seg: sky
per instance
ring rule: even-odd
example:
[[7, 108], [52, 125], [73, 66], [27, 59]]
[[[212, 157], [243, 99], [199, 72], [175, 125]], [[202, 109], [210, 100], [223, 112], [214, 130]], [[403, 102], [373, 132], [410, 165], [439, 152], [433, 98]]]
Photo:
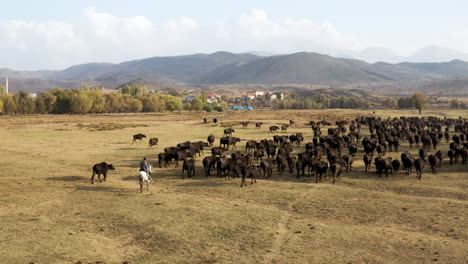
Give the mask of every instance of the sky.
[[152, 0], [84, 0], [80, 1], [48, 0], [34, 1], [2, 1], [0, 20], [0, 68], [10, 68], [19, 70], [62, 69], [76, 64], [92, 62], [119, 62], [155, 56], [168, 56], [198, 53], [210, 53], [218, 51], [243, 52], [259, 51], [275, 54], [305, 51], [335, 54], [361, 51], [370, 47], [382, 47], [390, 49], [397, 55], [407, 56], [428, 45], [437, 45], [468, 53], [468, 21], [465, 17], [468, 9], [468, 1], [402, 0], [385, 1], [381, 0], [329, 0], [325, 1], [305, 0], [273, 1], [238, 0], [234, 1], [208, 0], [187, 1], [177, 0], [166, 1]]

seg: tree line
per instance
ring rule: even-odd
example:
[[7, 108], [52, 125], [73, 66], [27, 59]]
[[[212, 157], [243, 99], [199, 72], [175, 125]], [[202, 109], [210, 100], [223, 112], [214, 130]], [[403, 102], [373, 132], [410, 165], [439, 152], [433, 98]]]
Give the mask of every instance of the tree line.
[[[207, 98], [205, 92], [188, 102], [183, 100], [180, 96], [158, 93], [148, 93], [147, 87], [143, 85], [123, 85], [117, 92], [109, 93], [104, 93], [99, 89], [85, 85], [78, 89], [63, 89], [55, 88], [47, 92], [43, 92], [34, 97], [27, 92], [21, 91], [16, 94], [7, 94], [2, 88], [0, 98], [0, 113], [11, 115], [38, 114], [76, 114], [99, 113], [113, 113], [179, 111], [183, 110], [190, 111], [216, 111], [220, 112], [228, 110], [230, 104], [281, 109], [316, 109], [339, 108], [359, 108], [364, 109], [374, 107], [378, 107], [394, 109], [418, 109], [420, 113], [426, 108], [431, 100], [423, 94], [415, 94], [410, 97], [395, 98], [391, 97], [381, 97], [378, 102], [361, 97], [333, 96], [326, 94], [319, 94], [312, 96], [305, 96], [293, 93], [282, 100], [269, 100], [265, 98], [247, 99], [233, 102], [233, 98], [226, 96], [221, 96], [218, 103], [207, 103]], [[448, 104], [453, 108], [460, 107], [460, 103], [454, 99]]]
[[155, 94], [144, 92], [140, 92], [140, 88], [130, 87], [126, 87], [117, 92], [104, 94], [98, 89], [63, 89], [55, 88], [47, 92], [42, 92], [34, 97], [26, 91], [21, 91], [16, 94], [4, 93], [0, 96], [0, 113], [11, 115], [38, 114], [75, 114], [98, 113], [114, 113], [178, 111], [185, 110], [192, 111], [225, 111], [228, 104], [208, 104], [200, 98], [197, 98], [191, 102], [183, 103], [182, 98], [166, 94]]

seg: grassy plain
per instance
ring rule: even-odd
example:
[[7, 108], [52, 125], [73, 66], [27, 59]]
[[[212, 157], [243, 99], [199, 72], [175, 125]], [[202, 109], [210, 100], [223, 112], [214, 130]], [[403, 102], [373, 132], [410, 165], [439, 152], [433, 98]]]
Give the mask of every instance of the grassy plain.
[[[156, 155], [164, 148], [188, 140], [205, 140], [208, 135], [222, 136], [223, 127], [234, 125], [235, 135], [243, 139], [259, 139], [270, 137], [267, 132], [269, 125], [285, 123], [292, 118], [298, 124], [287, 133], [303, 132], [307, 141], [311, 141], [312, 131], [305, 123], [311, 120], [351, 119], [358, 115], [373, 115], [372, 111], [344, 110], [318, 111], [261, 111], [202, 114], [190, 113], [10, 116], [0, 117], [0, 263], [309, 263], [468, 263], [468, 165], [449, 166], [446, 158], [438, 175], [431, 174], [427, 167], [420, 182], [414, 175], [400, 175], [380, 179], [373, 173], [364, 173], [361, 145], [352, 171], [333, 185], [328, 177], [323, 183], [315, 184], [314, 180], [306, 178], [296, 179], [295, 174], [279, 177], [275, 172], [271, 180], [259, 179], [256, 184], [240, 188], [240, 179], [230, 180], [214, 177], [206, 178], [198, 157], [196, 177], [181, 180], [181, 168], [156, 168], [150, 190], [140, 195], [136, 176], [140, 159], [145, 156], [156, 166]], [[109, 173], [107, 182], [90, 185], [91, 165], [104, 161], [113, 164], [117, 169]], [[159, 147], [149, 150], [146, 143], [131, 146], [132, 135], [137, 133], [159, 138]], [[427, 111], [423, 114], [449, 117], [468, 116], [468, 111]], [[416, 111], [377, 111], [374, 115], [383, 117], [407, 115], [417, 115]], [[265, 122], [263, 129], [256, 129], [251, 125], [246, 129], [240, 128], [239, 121]], [[203, 117], [221, 119], [218, 125], [201, 123]], [[445, 153], [448, 147], [445, 142], [441, 146]], [[400, 151], [409, 148], [405, 141]], [[389, 153], [397, 158], [400, 153]], [[245, 148], [242, 141], [238, 148]]]

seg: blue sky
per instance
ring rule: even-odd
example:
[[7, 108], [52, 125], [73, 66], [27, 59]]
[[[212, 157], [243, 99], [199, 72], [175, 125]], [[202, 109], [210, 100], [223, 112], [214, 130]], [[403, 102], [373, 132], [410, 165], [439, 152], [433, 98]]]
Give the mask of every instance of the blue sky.
[[241, 52], [256, 50], [277, 53], [301, 51], [314, 51], [332, 54], [348, 51], [358, 52], [369, 47], [385, 47], [400, 55], [408, 55], [427, 45], [439, 45], [468, 53], [468, 20], [464, 18], [468, 9], [468, 1], [424, 1], [416, 0], [372, 1], [368, 0], [340, 1], [301, 1], [297, 0], [283, 1], [216, 1], [212, 0], [184, 1], [179, 0], [165, 1], [136, 0], [132, 1], [103, 0], [97, 1], [63, 1], [53, 0], [31, 1], [18, 0], [2, 3], [0, 21], [0, 67], [20, 69], [60, 69], [74, 64], [95, 61], [117, 62], [145, 57], [173, 55], [222, 50]]

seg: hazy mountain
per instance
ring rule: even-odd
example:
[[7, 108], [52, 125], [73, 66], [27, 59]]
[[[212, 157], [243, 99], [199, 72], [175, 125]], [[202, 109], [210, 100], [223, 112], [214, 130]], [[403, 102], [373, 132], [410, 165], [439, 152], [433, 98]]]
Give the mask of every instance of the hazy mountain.
[[459, 60], [468, 61], [468, 54], [464, 53], [451, 49], [434, 45], [430, 45], [423, 48], [419, 50], [412, 55], [406, 58], [405, 61], [410, 62], [446, 62], [454, 60]]
[[[403, 84], [459, 77], [468, 77], [468, 63], [458, 60], [441, 63], [402, 63], [394, 64], [383, 62], [379, 62], [371, 64], [361, 60], [338, 58], [317, 53], [302, 52], [293, 54], [269, 56], [263, 57], [250, 54], [237, 54], [226, 52], [217, 52], [212, 54], [200, 54], [166, 57], [155, 57], [116, 64], [106, 63], [92, 63], [73, 66], [61, 71], [15, 71], [7, 69], [0, 70], [0, 74], [7, 74], [12, 79], [16, 79], [21, 89], [30, 90], [39, 87], [50, 87], [79, 88], [80, 82], [102, 84], [110, 88], [135, 80], [147, 81], [157, 87], [157, 83], [194, 84], [295, 84], [338, 86], [367, 86]], [[370, 50], [366, 54], [379, 54], [378, 49]], [[387, 52], [388, 57], [392, 54]], [[22, 82], [18, 80], [29, 80]]]
[[404, 61], [406, 61], [404, 57], [396, 55], [391, 49], [384, 48], [380, 47], [370, 47], [365, 49], [357, 54], [357, 58], [360, 59], [364, 60], [371, 63], [378, 62], [396, 63]]

